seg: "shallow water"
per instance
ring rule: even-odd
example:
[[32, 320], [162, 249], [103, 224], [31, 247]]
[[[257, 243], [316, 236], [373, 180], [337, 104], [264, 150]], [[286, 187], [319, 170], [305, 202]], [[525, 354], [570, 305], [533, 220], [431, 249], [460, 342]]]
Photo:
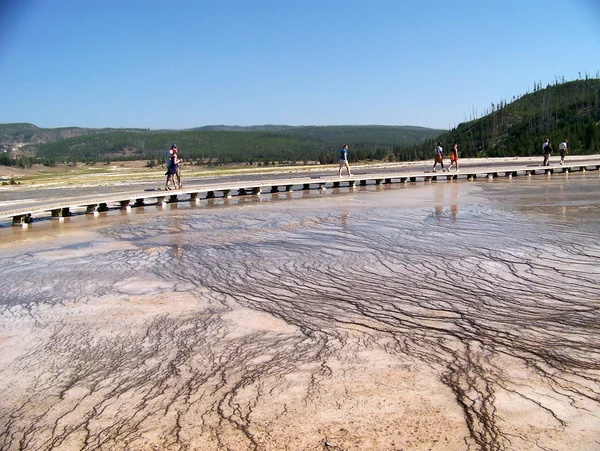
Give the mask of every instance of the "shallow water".
[[594, 173], [547, 178], [365, 187], [352, 192], [344, 189], [172, 205], [163, 210], [151, 206], [127, 215], [116, 211], [99, 218], [81, 217], [0, 231], [0, 355], [0, 449], [328, 449], [390, 449], [583, 449], [600, 448], [600, 340], [599, 336], [600, 302], [600, 178]]

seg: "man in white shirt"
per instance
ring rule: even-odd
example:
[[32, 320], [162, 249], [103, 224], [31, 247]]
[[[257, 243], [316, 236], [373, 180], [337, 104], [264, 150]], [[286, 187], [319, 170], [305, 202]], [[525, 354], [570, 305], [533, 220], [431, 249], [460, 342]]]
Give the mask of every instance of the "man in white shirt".
[[565, 156], [568, 152], [568, 140], [565, 139], [564, 141], [559, 144], [560, 160], [560, 164], [563, 165], [564, 163]]
[[442, 144], [443, 143], [439, 142], [435, 149], [434, 163], [433, 165], [432, 172], [436, 172], [436, 167], [438, 163], [440, 163], [442, 168], [443, 173], [447, 170], [444, 168], [443, 159], [443, 151]]

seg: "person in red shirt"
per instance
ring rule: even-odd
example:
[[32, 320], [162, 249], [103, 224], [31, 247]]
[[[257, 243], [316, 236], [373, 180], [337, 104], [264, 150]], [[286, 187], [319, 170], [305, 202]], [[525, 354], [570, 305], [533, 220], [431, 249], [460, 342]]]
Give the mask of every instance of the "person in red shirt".
[[448, 173], [453, 165], [454, 165], [457, 173], [458, 171], [458, 154], [457, 145], [458, 144], [454, 143], [450, 152], [450, 159], [451, 163], [449, 167], [448, 168]]

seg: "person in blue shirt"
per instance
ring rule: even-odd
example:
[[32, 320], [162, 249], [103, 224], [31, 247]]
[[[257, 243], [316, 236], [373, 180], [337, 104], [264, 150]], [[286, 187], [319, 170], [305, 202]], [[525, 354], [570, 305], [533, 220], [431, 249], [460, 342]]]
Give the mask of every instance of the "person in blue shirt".
[[352, 176], [349, 165], [348, 160], [348, 145], [344, 144], [340, 152], [339, 161], [339, 177], [343, 176], [342, 175], [342, 170], [344, 165], [348, 173], [348, 176]]
[[[182, 189], [180, 174], [179, 169], [179, 164], [184, 161], [178, 157], [177, 152], [177, 147], [175, 146], [172, 150], [169, 159], [169, 163], [167, 166], [167, 171], [165, 174], [167, 177], [166, 183], [165, 190], [170, 190], [170, 183], [174, 184], [174, 189]], [[174, 180], [177, 179], [177, 182]]]
[[171, 149], [167, 152], [166, 159], [167, 168], [170, 166], [172, 158], [173, 152], [176, 148], [177, 150], [177, 144], [173, 144], [171, 147]]

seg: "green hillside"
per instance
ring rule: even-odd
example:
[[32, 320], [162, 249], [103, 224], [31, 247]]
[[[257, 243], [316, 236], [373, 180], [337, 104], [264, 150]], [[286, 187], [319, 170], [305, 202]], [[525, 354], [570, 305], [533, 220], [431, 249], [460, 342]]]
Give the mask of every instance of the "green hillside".
[[432, 157], [436, 141], [441, 141], [445, 149], [449, 149], [453, 143], [457, 143], [462, 157], [488, 156], [492, 157], [541, 155], [543, 141], [548, 137], [556, 150], [562, 140], [569, 139], [570, 154], [585, 154], [600, 153], [600, 78], [590, 79], [556, 83], [545, 88], [536, 85], [533, 93], [529, 93], [509, 103], [503, 101], [496, 105], [492, 104], [484, 117], [464, 123], [434, 139], [427, 140], [417, 145], [396, 148], [394, 152], [396, 158], [403, 160], [423, 159]]
[[173, 143], [177, 143], [184, 159], [202, 164], [210, 162], [216, 164], [270, 162], [276, 161], [299, 162], [320, 160], [323, 164], [337, 160], [337, 152], [343, 143], [351, 145], [353, 160], [382, 159], [393, 151], [394, 146], [412, 144], [438, 135], [441, 130], [404, 126], [332, 126], [310, 127], [272, 126], [240, 127], [214, 126], [186, 130], [110, 129], [40, 129], [30, 124], [0, 124], [0, 138], [9, 137], [12, 143], [18, 142], [28, 144], [20, 149], [29, 151], [31, 159], [36, 158], [43, 162], [75, 161], [136, 160], [142, 159], [162, 161], [167, 150]]
[[315, 146], [321, 143], [308, 142], [271, 133], [219, 131], [181, 131], [149, 132], [123, 132], [101, 133], [80, 137], [71, 138], [41, 145], [37, 149], [37, 157], [57, 160], [61, 159], [81, 161], [91, 161], [107, 159], [116, 160], [136, 160], [143, 159], [150, 160], [157, 159], [162, 161], [172, 143], [177, 143], [182, 157], [189, 161], [217, 161], [222, 164], [274, 160], [307, 160], [314, 152]]

